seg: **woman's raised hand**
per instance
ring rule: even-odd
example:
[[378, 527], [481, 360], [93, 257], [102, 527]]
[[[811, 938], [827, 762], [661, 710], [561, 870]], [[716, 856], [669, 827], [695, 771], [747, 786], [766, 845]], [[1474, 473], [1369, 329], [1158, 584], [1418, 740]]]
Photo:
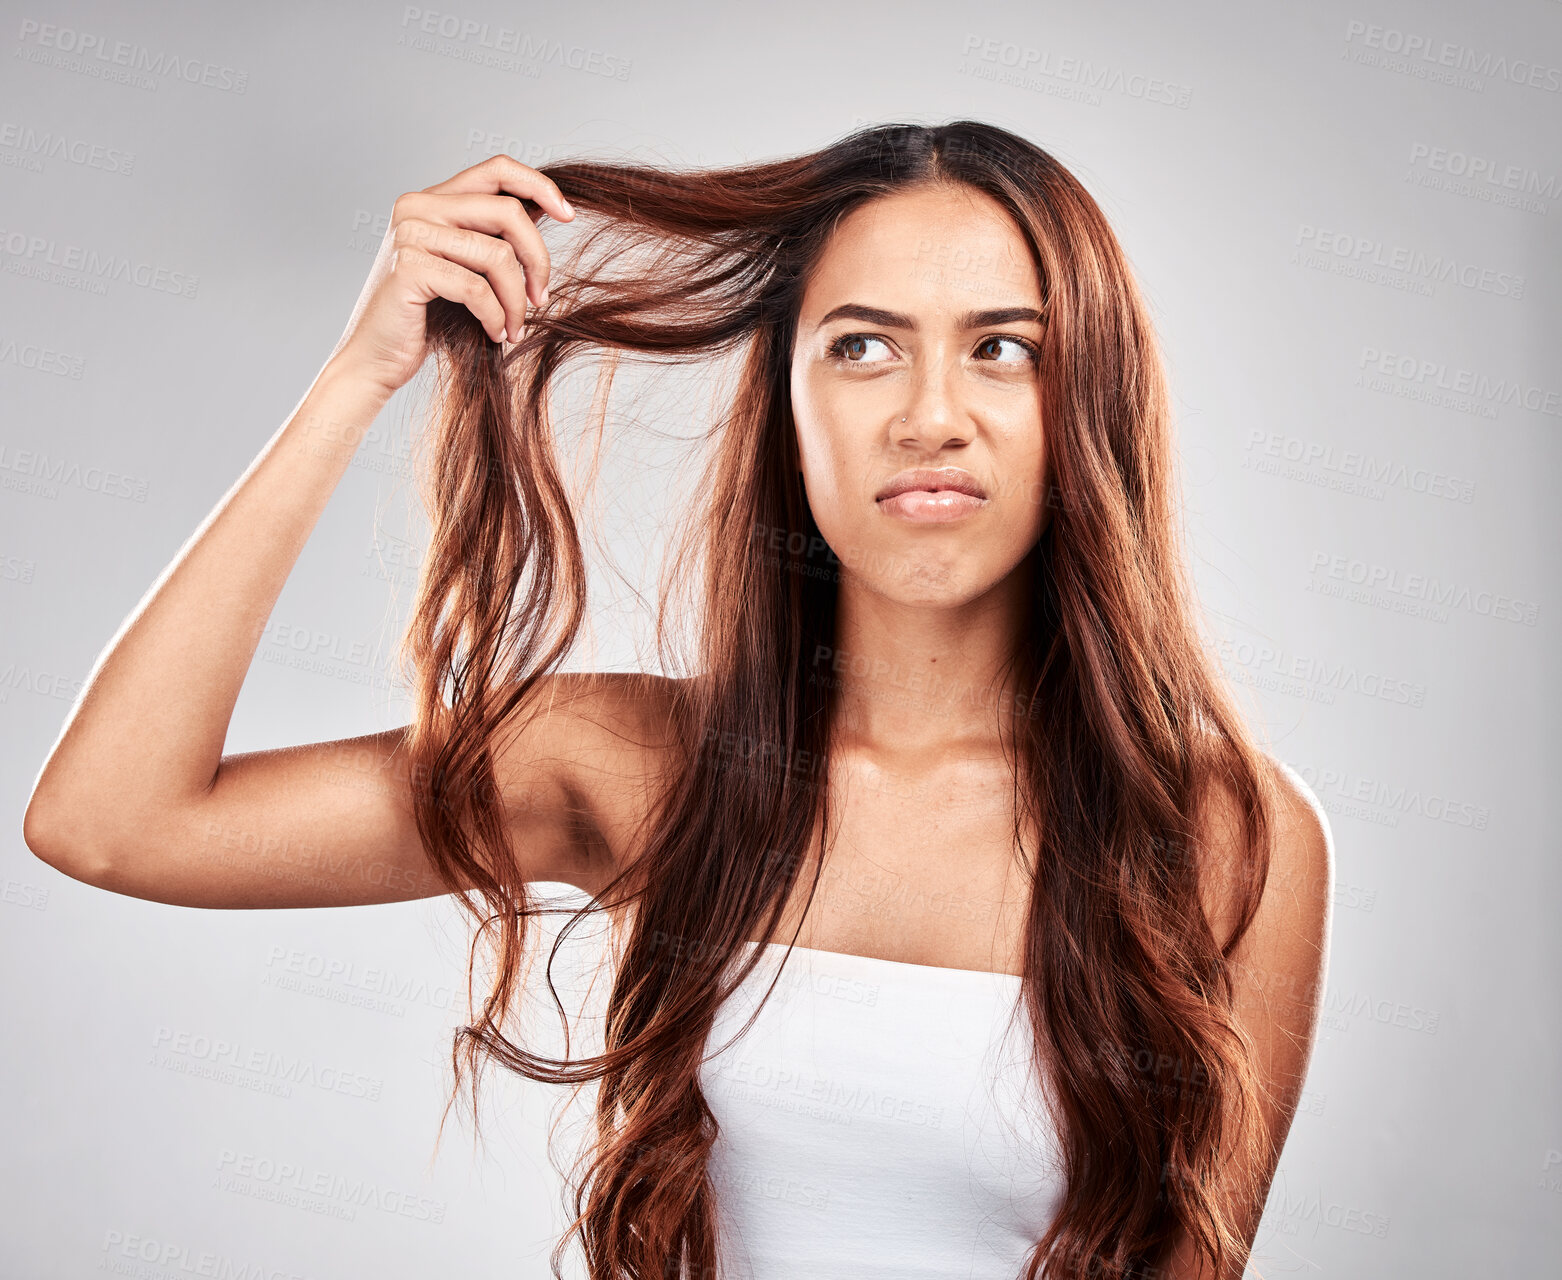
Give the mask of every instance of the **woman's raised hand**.
[[[292, 413], [182, 548], [99, 658], [35, 784], [23, 821], [23, 839], [40, 858], [79, 881], [156, 901], [206, 907], [293, 907], [385, 902], [447, 891], [429, 858], [408, 801], [413, 786], [404, 728], [366, 737], [224, 756], [234, 707], [285, 582], [355, 452], [389, 395], [411, 378], [426, 356], [426, 305], [437, 296], [469, 307], [495, 341], [519, 327], [548, 287], [548, 257], [535, 223], [545, 213], [567, 220], [574, 216], [555, 185], [536, 171], [500, 154], [424, 191], [403, 194], [345, 335]], [[569, 806], [586, 784], [555, 764], [581, 749], [596, 759], [588, 724], [551, 717], [496, 776], [527, 801], [506, 808], [526, 816], [515, 841], [529, 878], [587, 884], [599, 840], [582, 838]]]
[[363, 378], [387, 397], [411, 379], [426, 358], [426, 306], [439, 296], [467, 306], [495, 343], [519, 340], [528, 305], [541, 306], [547, 294], [550, 260], [536, 223], [544, 213], [566, 222], [574, 217], [574, 211], [551, 179], [507, 155], [498, 153], [434, 186], [400, 195], [393, 204], [390, 225], [344, 333], [330, 357], [333, 365]]

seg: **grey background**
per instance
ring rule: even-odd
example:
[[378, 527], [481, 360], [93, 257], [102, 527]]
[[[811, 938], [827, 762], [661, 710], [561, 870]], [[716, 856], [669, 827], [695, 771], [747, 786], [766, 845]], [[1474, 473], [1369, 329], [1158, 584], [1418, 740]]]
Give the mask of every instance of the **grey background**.
[[[203, 1256], [295, 1276], [541, 1276], [562, 1222], [544, 1148], [549, 1091], [492, 1077], [485, 1150], [471, 1151], [461, 1122], [429, 1159], [448, 1083], [448, 1030], [461, 1021], [462, 925], [447, 900], [347, 910], [224, 912], [173, 908], [100, 892], [55, 873], [23, 846], [20, 817], [37, 769], [100, 648], [301, 396], [342, 331], [394, 199], [503, 149], [530, 163], [593, 150], [677, 163], [723, 163], [808, 150], [866, 121], [982, 118], [1024, 133], [1069, 164], [1101, 202], [1124, 242], [1161, 327], [1178, 413], [1191, 545], [1212, 639], [1260, 725], [1328, 808], [1339, 862], [1334, 941], [1321, 1040], [1257, 1243], [1266, 1275], [1464, 1277], [1553, 1271], [1562, 1221], [1555, 791], [1558, 579], [1554, 493], [1562, 404], [1557, 311], [1562, 5], [1550, 2], [1293, 5], [995, 3], [979, 6], [503, 5], [467, 0], [439, 15], [521, 32], [529, 50], [485, 63], [479, 39], [421, 37], [403, 5], [5, 5], [0, 113], [0, 390], [0, 611], [3, 1018], [0, 1275], [189, 1274]], [[278, 604], [233, 719], [229, 752], [357, 735], [407, 721], [387, 660], [414, 583], [420, 528], [404, 472], [418, 386], [389, 405], [340, 486]], [[627, 490], [633, 430], [604, 477], [610, 544], [633, 575], [677, 485]], [[378, 1081], [373, 1102], [261, 1072], [211, 1079], [212, 1042]], [[629, 585], [604, 580], [592, 666], [623, 668], [642, 660], [647, 629]], [[116, 80], [82, 39], [195, 68]], [[78, 265], [76, 253], [132, 262], [143, 280], [187, 280], [193, 297]], [[660, 441], [662, 476], [685, 474], [675, 447]], [[658, 423], [648, 401], [622, 422]]]

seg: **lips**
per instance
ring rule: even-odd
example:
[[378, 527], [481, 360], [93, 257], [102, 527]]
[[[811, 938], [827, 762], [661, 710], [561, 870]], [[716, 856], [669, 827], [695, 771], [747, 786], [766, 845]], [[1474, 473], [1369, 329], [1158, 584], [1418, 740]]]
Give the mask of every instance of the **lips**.
[[932, 493], [951, 491], [965, 494], [980, 500], [987, 499], [987, 491], [970, 473], [960, 468], [950, 467], [935, 469], [918, 468], [897, 473], [876, 495], [876, 501], [882, 502], [908, 492], [921, 491]]

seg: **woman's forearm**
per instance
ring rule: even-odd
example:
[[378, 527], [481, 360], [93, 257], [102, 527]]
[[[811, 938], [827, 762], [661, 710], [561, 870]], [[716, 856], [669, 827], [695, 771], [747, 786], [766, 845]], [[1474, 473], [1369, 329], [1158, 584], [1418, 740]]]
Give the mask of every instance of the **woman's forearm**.
[[262, 634], [284, 584], [362, 437], [389, 397], [382, 388], [332, 361], [327, 362], [295, 409], [157, 579], [100, 655], [39, 775], [24, 822], [28, 846], [78, 865], [104, 862], [146, 814], [183, 802], [209, 787], [221, 762], [231, 715]]

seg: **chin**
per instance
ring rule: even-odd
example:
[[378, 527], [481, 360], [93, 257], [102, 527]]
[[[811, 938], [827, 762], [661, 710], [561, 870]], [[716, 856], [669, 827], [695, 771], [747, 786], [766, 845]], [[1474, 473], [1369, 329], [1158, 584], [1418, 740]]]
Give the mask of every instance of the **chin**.
[[969, 568], [941, 559], [905, 557], [899, 568], [883, 568], [870, 578], [859, 577], [859, 581], [877, 594], [902, 605], [933, 608], [951, 608], [964, 605], [980, 597], [990, 585], [971, 576]]

